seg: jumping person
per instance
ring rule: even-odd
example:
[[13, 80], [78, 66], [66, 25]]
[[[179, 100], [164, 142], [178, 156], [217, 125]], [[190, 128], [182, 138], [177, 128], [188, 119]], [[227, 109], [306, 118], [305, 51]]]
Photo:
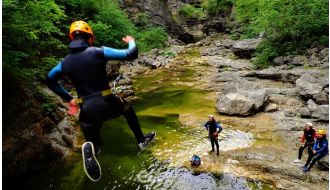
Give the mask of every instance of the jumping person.
[[328, 141], [326, 137], [326, 131], [324, 130], [318, 130], [317, 133], [317, 139], [315, 144], [314, 145], [313, 150], [311, 155], [309, 155], [308, 159], [305, 165], [302, 169], [304, 173], [309, 172], [312, 167], [313, 167], [315, 163], [327, 155], [329, 151], [328, 148]]
[[204, 126], [207, 131], [208, 129], [208, 136], [211, 142], [212, 150], [209, 152], [213, 152], [215, 151], [214, 147], [214, 143], [216, 145], [217, 153], [217, 155], [219, 155], [219, 151], [218, 134], [222, 131], [222, 127], [216, 121], [213, 115], [208, 115], [209, 121], [206, 122]]
[[312, 153], [313, 148], [315, 140], [316, 135], [316, 131], [313, 128], [313, 124], [309, 122], [305, 124], [304, 129], [304, 133], [302, 137], [301, 136], [301, 141], [302, 145], [299, 149], [298, 154], [298, 159], [297, 159], [292, 162], [296, 163], [300, 163], [301, 161], [302, 154], [305, 148], [307, 148], [308, 152], [308, 155], [311, 155]]
[[[104, 46], [100, 47], [92, 47], [94, 40], [94, 35], [90, 26], [85, 21], [76, 21], [71, 24], [69, 35], [70, 40], [69, 49], [69, 54], [52, 69], [48, 74], [45, 81], [48, 87], [58, 95], [68, 102], [70, 107], [69, 114], [75, 114], [80, 109], [79, 121], [86, 140], [82, 147], [83, 162], [85, 171], [87, 175], [91, 180], [96, 181], [100, 179], [101, 175], [101, 169], [95, 155], [100, 152], [100, 148], [102, 144], [101, 136], [100, 132], [102, 123], [109, 118], [115, 118], [121, 115], [124, 115], [132, 132], [137, 140], [137, 146], [140, 150], [144, 150], [155, 138], [156, 133], [152, 132], [146, 135], [143, 134], [136, 114], [132, 105], [112, 93], [107, 80], [106, 65], [107, 61], [112, 60], [132, 60], [137, 58], [138, 54], [135, 39], [130, 36], [125, 36], [122, 40], [129, 45], [127, 49], [116, 49]], [[76, 89], [79, 98], [73, 98], [58, 82], [62, 76], [68, 76]]]

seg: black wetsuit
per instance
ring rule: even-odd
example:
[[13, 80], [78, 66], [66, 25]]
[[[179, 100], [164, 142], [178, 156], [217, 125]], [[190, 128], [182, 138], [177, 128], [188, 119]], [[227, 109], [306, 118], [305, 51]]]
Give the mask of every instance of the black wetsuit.
[[65, 75], [69, 77], [77, 90], [78, 96], [82, 98], [83, 102], [80, 106], [81, 111], [79, 117], [86, 141], [91, 141], [98, 149], [102, 144], [101, 136], [100, 132], [102, 123], [109, 118], [114, 118], [124, 114], [126, 118], [130, 128], [133, 132], [138, 142], [143, 142], [145, 138], [142, 132], [136, 115], [132, 105], [129, 104], [124, 100], [114, 95], [102, 96], [101, 94], [97, 95], [93, 95], [109, 89], [109, 86], [106, 71], [106, 64], [108, 60], [124, 60], [137, 58], [137, 50], [135, 42], [129, 42], [129, 49], [120, 50], [107, 47], [91, 47], [83, 40], [74, 40], [69, 44], [70, 53], [56, 66], [50, 71], [46, 78], [46, 83], [54, 92], [62, 97], [65, 101], [70, 101], [72, 97], [58, 82], [61, 76]]
[[313, 153], [312, 152], [314, 144], [314, 138], [316, 133], [314, 129], [311, 129], [307, 131], [305, 128], [303, 137], [305, 140], [305, 144], [299, 148], [298, 160], [299, 159], [301, 159], [302, 155], [303, 152], [306, 147], [308, 150], [308, 154], [310, 157]]
[[206, 122], [205, 126], [206, 126], [209, 132], [209, 137], [211, 142], [212, 150], [213, 151], [215, 151], [214, 147], [214, 143], [216, 145], [217, 153], [219, 153], [219, 149], [218, 136], [213, 135], [215, 131], [216, 132], [217, 132], [217, 128], [219, 129], [219, 133], [220, 132], [222, 128], [221, 127], [219, 124], [214, 121], [209, 121], [207, 122]]

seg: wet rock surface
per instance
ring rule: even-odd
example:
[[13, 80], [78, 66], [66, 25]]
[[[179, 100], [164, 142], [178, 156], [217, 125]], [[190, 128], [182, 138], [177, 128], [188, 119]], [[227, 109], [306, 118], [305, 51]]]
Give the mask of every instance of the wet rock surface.
[[216, 109], [223, 114], [234, 115], [245, 116], [252, 115], [258, 112], [267, 102], [269, 97], [264, 89], [259, 88], [251, 82], [243, 79], [243, 80], [234, 81], [227, 83], [224, 87], [223, 91], [219, 94], [216, 105]]

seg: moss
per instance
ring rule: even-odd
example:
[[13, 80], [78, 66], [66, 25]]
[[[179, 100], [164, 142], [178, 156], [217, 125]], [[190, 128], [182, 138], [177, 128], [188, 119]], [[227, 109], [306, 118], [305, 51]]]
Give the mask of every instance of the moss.
[[303, 67], [305, 68], [303, 69], [309, 70], [307, 69], [312, 69], [312, 67], [310, 65], [306, 64], [305, 63]]
[[230, 53], [229, 56], [229, 58], [235, 60], [236, 60], [240, 58], [238, 57], [232, 53]]
[[187, 55], [192, 58], [194, 57], [198, 57], [201, 56], [200, 53], [200, 51], [196, 49], [194, 49], [189, 51], [185, 54], [183, 55]]

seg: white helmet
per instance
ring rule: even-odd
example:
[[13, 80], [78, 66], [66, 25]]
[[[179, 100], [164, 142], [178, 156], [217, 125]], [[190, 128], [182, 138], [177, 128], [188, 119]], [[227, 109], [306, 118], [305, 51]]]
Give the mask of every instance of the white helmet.
[[312, 127], [313, 127], [313, 124], [311, 122], [307, 122], [305, 125]]

